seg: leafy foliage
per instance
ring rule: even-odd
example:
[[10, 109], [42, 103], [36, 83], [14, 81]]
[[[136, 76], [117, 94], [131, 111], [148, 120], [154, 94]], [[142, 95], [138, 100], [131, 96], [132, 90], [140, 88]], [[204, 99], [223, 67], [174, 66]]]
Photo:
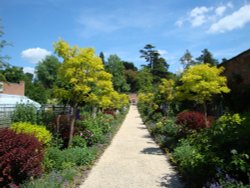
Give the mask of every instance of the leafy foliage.
[[218, 64], [218, 60], [214, 59], [212, 54], [209, 50], [208, 52], [208, 49], [204, 49], [203, 51], [202, 49], [202, 54], [197, 58], [195, 59], [199, 62], [197, 63], [204, 63], [209, 64], [213, 66], [216, 66]]
[[160, 53], [156, 50], [154, 48], [156, 47], [152, 46], [154, 45], [148, 44], [146, 45], [145, 45], [144, 49], [140, 50], [141, 55], [140, 57], [145, 59], [149, 64], [147, 66], [150, 70], [153, 76], [153, 82], [154, 84], [158, 84], [162, 78], [166, 78], [168, 71], [167, 71], [169, 66], [164, 58], [160, 57]]
[[[8, 65], [9, 64], [5, 61], [9, 59], [9, 58], [8, 56], [4, 56], [1, 54], [2, 50], [5, 46], [9, 45], [9, 43], [5, 40], [4, 39], [0, 39], [0, 69], [1, 69]], [[2, 38], [2, 37], [4, 34], [3, 28], [1, 24], [0, 27], [0, 38]]]
[[172, 80], [162, 79], [161, 82], [161, 84], [159, 84], [158, 89], [159, 94], [161, 95], [163, 100], [165, 100], [162, 102], [172, 101], [174, 98], [174, 92], [173, 94], [174, 90], [173, 92], [174, 88], [173, 89], [174, 85], [174, 81]]
[[[186, 139], [182, 140], [179, 146], [175, 150], [173, 154], [176, 159], [175, 159], [180, 166], [181, 170], [183, 170], [187, 179], [194, 183], [195, 182], [196, 186], [201, 186], [205, 184], [205, 182], [209, 180], [213, 182], [215, 180], [223, 185], [225, 182], [224, 175], [230, 176], [231, 178], [235, 179], [235, 182], [241, 182], [245, 184], [249, 184], [249, 174], [250, 170], [249, 161], [249, 157], [250, 151], [249, 144], [247, 144], [247, 136], [250, 132], [249, 126], [244, 123], [244, 119], [237, 114], [231, 115], [226, 114], [220, 118], [213, 124], [211, 128], [207, 129], [195, 134], [189, 135]], [[192, 152], [199, 157], [201, 157], [199, 161], [193, 161], [196, 159], [195, 156], [188, 158], [181, 158], [182, 156], [178, 152], [186, 147], [190, 147], [186, 151], [192, 151], [191, 146], [195, 152]], [[202, 176], [199, 176], [199, 180], [194, 179], [196, 173], [203, 174]], [[185, 169], [189, 166], [184, 164], [193, 164], [193, 170], [191, 165], [188, 169]], [[202, 169], [206, 169], [206, 174], [205, 172], [201, 173], [200, 170]], [[218, 169], [224, 173], [219, 175], [218, 174]]]
[[59, 60], [54, 56], [52, 55], [50, 56], [48, 56], [43, 60], [37, 64], [36, 68], [36, 72], [38, 80], [41, 82], [44, 87], [44, 88], [48, 89], [52, 89], [54, 84], [55, 84], [57, 77], [57, 72], [59, 68], [60, 64]]
[[142, 68], [138, 73], [138, 83], [139, 91], [142, 92], [152, 92], [153, 86], [153, 76], [150, 72], [150, 69], [146, 67]]
[[111, 75], [104, 70], [104, 66], [100, 58], [96, 56], [94, 50], [91, 48], [86, 48], [70, 47], [65, 41], [61, 40], [55, 44], [55, 50], [58, 55], [63, 58], [63, 62], [58, 72], [58, 78], [60, 81], [60, 83], [55, 90], [56, 96], [62, 100], [67, 101], [73, 108], [73, 117], [71, 123], [70, 133], [69, 140], [69, 146], [72, 140], [75, 121], [77, 111], [77, 107], [81, 104], [89, 104], [100, 107], [100, 106], [105, 105], [105, 107], [112, 104], [110, 96], [110, 93], [113, 92], [113, 88], [111, 80]]
[[37, 179], [33, 179], [30, 181], [28, 181], [24, 184], [20, 185], [21, 188], [42, 188], [46, 187], [51, 188], [72, 187], [73, 185], [74, 178], [77, 174], [77, 170], [74, 168], [68, 168], [61, 171], [53, 171], [47, 174], [43, 174], [41, 178]]
[[0, 131], [0, 186], [2, 187], [6, 186], [11, 183], [19, 184], [25, 180], [30, 177], [35, 177], [41, 174], [42, 171], [41, 164], [43, 157], [43, 149], [41, 143], [34, 137], [30, 135], [24, 134], [16, 134], [13, 130], [4, 129]]
[[208, 127], [206, 126], [204, 114], [203, 114], [199, 112], [184, 112], [186, 111], [179, 113], [177, 116], [176, 123], [180, 125], [182, 125], [188, 128], [189, 129], [197, 130]]
[[58, 77], [62, 84], [59, 84], [55, 90], [57, 97], [64, 100], [68, 101], [72, 106], [77, 105], [84, 103], [89, 103], [95, 105], [99, 105], [101, 101], [100, 97], [109, 95], [113, 90], [111, 79], [111, 74], [105, 72], [104, 67], [102, 63], [100, 57], [96, 56], [94, 50], [91, 48], [86, 48], [70, 47], [65, 41], [61, 40], [55, 44], [55, 50], [58, 55], [64, 59], [62, 64], [59, 69]]
[[212, 67], [208, 64], [200, 64], [202, 65], [198, 65], [191, 67], [185, 71], [180, 79], [180, 81], [183, 83], [179, 86], [177, 86], [177, 97], [181, 100], [185, 99], [194, 101], [198, 103], [202, 104], [207, 101], [210, 101], [215, 94], [227, 93], [230, 91], [226, 85], [226, 77], [219, 75], [223, 72], [223, 67], [218, 68], [216, 67]]
[[119, 92], [126, 92], [130, 89], [128, 84], [126, 83], [125, 74], [125, 69], [124, 65], [120, 59], [117, 55], [110, 55], [106, 64], [106, 69], [111, 75], [112, 73], [112, 82], [115, 90]]
[[87, 142], [83, 136], [83, 134], [79, 135], [77, 135], [73, 137], [72, 143], [72, 147], [81, 147], [82, 148], [87, 146]]
[[57, 170], [61, 170], [76, 166], [84, 165], [88, 165], [92, 162], [95, 155], [95, 150], [90, 148], [82, 148], [78, 147], [68, 148], [63, 150], [53, 147], [46, 149], [45, 158], [43, 164], [45, 170], [47, 171], [51, 171], [52, 169]]
[[2, 69], [2, 74], [4, 75], [7, 82], [16, 83], [18, 83], [24, 79], [24, 74], [23, 69], [22, 67], [12, 66], [8, 65], [3, 71]]
[[49, 143], [51, 141], [52, 137], [51, 133], [47, 130], [45, 126], [31, 124], [31, 123], [24, 122], [21, 122], [17, 123], [13, 123], [10, 128], [15, 132], [18, 134], [20, 133], [24, 133], [29, 135], [33, 135], [36, 139], [45, 145]]
[[186, 50], [184, 54], [180, 59], [181, 64], [183, 65], [184, 69], [189, 68], [191, 66], [196, 64], [196, 63], [193, 59], [193, 57], [189, 51], [190, 50]]
[[133, 93], [133, 92], [137, 92], [138, 90], [138, 72], [131, 69], [127, 69], [126, 71], [125, 69], [125, 73], [124, 71], [126, 81], [130, 88], [130, 90], [129, 91]]
[[37, 120], [37, 110], [35, 106], [31, 104], [25, 104], [19, 103], [21, 104], [17, 104], [12, 116], [12, 122], [29, 122], [35, 124]]

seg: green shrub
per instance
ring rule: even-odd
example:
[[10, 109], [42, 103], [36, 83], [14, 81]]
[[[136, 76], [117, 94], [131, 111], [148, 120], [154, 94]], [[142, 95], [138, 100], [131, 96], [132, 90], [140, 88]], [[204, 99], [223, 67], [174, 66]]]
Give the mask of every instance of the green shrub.
[[210, 174], [210, 170], [208, 167], [207, 163], [211, 162], [206, 160], [207, 159], [204, 153], [202, 153], [194, 146], [190, 145], [190, 143], [186, 140], [182, 140], [179, 146], [175, 148], [173, 154], [172, 154], [176, 163], [177, 163], [180, 170], [188, 185], [188, 186], [193, 187], [202, 187], [202, 186], [206, 181]]
[[[223, 186], [225, 185], [234, 187], [238, 182], [242, 182], [244, 185], [249, 184], [250, 174], [250, 149], [249, 142], [250, 126], [245, 122], [248, 122], [248, 118], [246, 115], [246, 121], [238, 114], [231, 115], [225, 114], [218, 119], [209, 129], [205, 129], [199, 132], [187, 136], [174, 151], [173, 156], [188, 181], [189, 182], [197, 187], [204, 185], [209, 179], [213, 185], [213, 182], [217, 182], [217, 184]], [[231, 182], [224, 182], [225, 178], [224, 175], [229, 176], [235, 180], [236, 184]], [[223, 176], [218, 176], [216, 171], [219, 167], [224, 174]], [[196, 175], [194, 174], [202, 174], [198, 180], [195, 179]], [[206, 169], [206, 171], [202, 173], [201, 169]]]
[[226, 114], [222, 116], [217, 120], [216, 124], [217, 122], [217, 126], [219, 124], [221, 130], [223, 131], [226, 127], [230, 127], [230, 128], [238, 126], [242, 124], [242, 123], [245, 119], [246, 118], [241, 118], [239, 114], [232, 114], [234, 115], [228, 114]]
[[173, 150], [173, 148], [175, 148], [178, 142], [182, 135], [181, 132], [182, 131], [181, 126], [175, 124], [175, 120], [172, 118], [166, 118], [168, 119], [163, 119], [150, 128], [150, 129], [158, 143], [162, 146], [164, 147], [168, 147], [169, 150]]
[[111, 127], [112, 123], [114, 120], [114, 116], [113, 116], [109, 114], [100, 114], [98, 120], [101, 126], [102, 130], [103, 133], [105, 134], [109, 132], [110, 132]]
[[57, 170], [61, 170], [66, 169], [70, 167], [83, 165], [87, 165], [91, 164], [95, 156], [95, 150], [91, 148], [83, 148], [77, 147], [60, 150], [60, 149], [53, 147], [46, 149], [45, 158], [43, 164], [45, 171], [51, 171], [52, 169]]
[[38, 125], [34, 125], [30, 123], [24, 122], [21, 122], [17, 123], [13, 123], [10, 128], [15, 132], [18, 133], [24, 133], [35, 136], [39, 141], [46, 145], [47, 144], [51, 141], [52, 137], [51, 133], [43, 126]]
[[55, 124], [56, 114], [51, 110], [40, 110], [37, 117], [37, 124], [45, 125], [47, 128], [51, 133], [55, 133], [56, 132], [55, 128]]
[[77, 170], [73, 168], [68, 168], [61, 171], [52, 171], [51, 173], [43, 175], [41, 178], [32, 180], [20, 186], [22, 188], [54, 188], [69, 187], [73, 187], [73, 182], [74, 178], [77, 174]]
[[199, 152], [195, 147], [190, 145], [189, 143], [183, 140], [179, 146], [174, 149], [173, 156], [175, 160], [179, 165], [182, 169], [187, 170], [194, 168], [200, 165], [198, 164], [203, 161], [204, 156], [200, 153]]
[[37, 110], [35, 106], [31, 104], [17, 104], [12, 116], [12, 122], [29, 122], [33, 124], [37, 123]]
[[78, 135], [76, 136], [74, 136], [72, 140], [72, 147], [81, 147], [82, 148], [87, 146], [87, 142], [82, 136]]
[[111, 126], [113, 122], [114, 119], [109, 116], [111, 115], [96, 114], [98, 115], [94, 118], [91, 116], [89, 116], [85, 115], [84, 120], [78, 122], [77, 128], [80, 133], [82, 132], [83, 136], [87, 142], [90, 146], [95, 144], [98, 143], [103, 143], [105, 140], [105, 134], [106, 134], [111, 131]]

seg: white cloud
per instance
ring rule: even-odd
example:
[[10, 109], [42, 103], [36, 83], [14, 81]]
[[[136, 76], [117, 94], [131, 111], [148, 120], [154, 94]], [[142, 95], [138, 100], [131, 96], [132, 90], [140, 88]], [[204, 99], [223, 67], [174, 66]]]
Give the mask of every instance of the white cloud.
[[204, 6], [200, 7], [197, 7], [191, 10], [190, 15], [192, 17], [194, 17], [205, 14], [205, 12], [206, 14], [209, 10], [210, 9]]
[[233, 8], [233, 4], [230, 2], [228, 2], [227, 5], [227, 7], [232, 8]]
[[157, 50], [159, 54], [163, 56], [167, 54], [167, 51], [165, 50]]
[[23, 70], [24, 73], [29, 73], [34, 74], [35, 73], [35, 69], [32, 67], [24, 67]]
[[208, 31], [210, 33], [222, 33], [226, 31], [230, 31], [235, 29], [244, 27], [249, 21], [250, 23], [250, 13], [249, 15], [250, 9], [250, 5], [244, 5], [238, 10], [234, 12], [230, 15], [226, 16], [222, 18], [216, 22], [212, 24]]
[[197, 7], [191, 10], [191, 12], [189, 14], [190, 21], [192, 25], [192, 26], [196, 27], [201, 25], [206, 22], [207, 18], [206, 14], [213, 9], [203, 6], [201, 7]]
[[179, 27], [181, 27], [183, 25], [184, 21], [180, 19], [176, 21], [175, 24], [176, 25]]
[[31, 63], [35, 64], [42, 60], [43, 59], [48, 55], [51, 55], [51, 52], [45, 49], [43, 49], [38, 47], [36, 48], [30, 48], [22, 51], [21, 53], [21, 57]]
[[220, 6], [209, 6], [211, 7], [202, 6], [193, 8], [190, 12], [188, 12], [186, 17], [179, 18], [175, 23], [176, 26], [181, 27], [185, 22], [189, 22], [194, 27], [198, 27], [203, 25], [206, 24], [207, 26], [216, 22], [226, 13], [229, 8], [233, 8], [233, 4], [231, 2], [227, 2], [229, 3], [218, 5]]
[[216, 15], [221, 16], [225, 13], [227, 7], [225, 6], [220, 6], [216, 8], [215, 11]]

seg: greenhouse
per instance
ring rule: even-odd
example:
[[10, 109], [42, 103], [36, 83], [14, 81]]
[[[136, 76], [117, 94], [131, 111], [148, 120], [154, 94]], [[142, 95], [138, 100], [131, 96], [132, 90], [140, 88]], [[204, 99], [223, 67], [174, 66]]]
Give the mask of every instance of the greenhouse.
[[38, 103], [32, 100], [25, 96], [14, 95], [4, 94], [0, 94], [0, 109], [1, 107], [0, 111], [4, 110], [2, 108], [6, 108], [5, 110], [8, 110], [9, 108], [9, 111], [13, 110], [15, 108], [16, 104], [30, 104], [34, 105], [37, 109], [40, 109], [41, 105]]

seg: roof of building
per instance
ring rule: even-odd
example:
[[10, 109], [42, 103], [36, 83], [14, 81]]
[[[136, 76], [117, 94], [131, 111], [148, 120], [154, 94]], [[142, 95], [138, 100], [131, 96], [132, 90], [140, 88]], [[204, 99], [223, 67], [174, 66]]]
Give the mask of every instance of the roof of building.
[[240, 57], [241, 56], [245, 55], [246, 54], [250, 54], [250, 47], [248, 50], [244, 51], [241, 53], [235, 56], [228, 60], [227, 60], [224, 62], [218, 65], [220, 66], [228, 63], [229, 62], [230, 62]]
[[0, 94], [0, 105], [6, 105], [10, 107], [15, 106], [17, 105], [15, 104], [31, 104], [35, 106], [36, 108], [40, 108], [41, 106], [40, 104], [32, 100], [25, 96], [15, 95], [4, 94]]

